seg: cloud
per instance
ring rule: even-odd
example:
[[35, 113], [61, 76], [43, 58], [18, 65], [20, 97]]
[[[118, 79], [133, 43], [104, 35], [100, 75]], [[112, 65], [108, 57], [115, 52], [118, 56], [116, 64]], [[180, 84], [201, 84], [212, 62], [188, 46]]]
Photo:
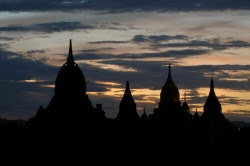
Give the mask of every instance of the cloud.
[[[40, 62], [26, 59], [20, 54], [13, 52], [0, 49], [0, 71], [1, 76], [0, 81], [0, 92], [1, 90], [0, 99], [1, 97], [0, 106], [0, 116], [13, 119], [18, 118], [22, 118], [26, 119], [32, 116], [36, 113], [38, 106], [42, 104], [47, 105], [50, 99], [51, 95], [53, 95], [53, 90], [48, 88], [41, 87], [41, 84], [53, 84], [56, 77], [56, 73], [59, 71], [57, 67], [50, 66]], [[22, 81], [24, 80], [35, 80], [33, 81]], [[44, 80], [42, 82], [38, 80]], [[16, 104], [11, 104], [13, 102]]]
[[235, 40], [224, 42], [220, 41], [223, 39], [215, 38], [205, 38], [191, 37], [184, 35], [176, 35], [172, 36], [168, 35], [148, 35], [150, 36], [144, 35], [135, 35], [131, 40], [131, 42], [138, 44], [145, 43], [149, 43], [153, 49], [166, 48], [172, 48], [191, 47], [189, 48], [196, 47], [203, 47], [215, 50], [221, 50], [229, 48], [233, 48], [250, 47], [250, 43], [244, 41], [236, 40]]
[[[105, 70], [102, 69], [97, 66], [83, 63], [81, 65], [84, 70], [85, 66], [86, 68], [91, 69], [90, 74], [97, 73], [96, 77], [91, 78], [96, 79], [100, 78], [100, 80], [107, 81], [112, 80], [121, 84], [126, 81], [126, 79], [135, 81], [135, 87], [137, 88], [141, 87], [153, 89], [161, 89], [167, 77], [168, 69], [168, 62], [166, 61], [156, 62], [158, 61], [143, 61], [139, 59], [135, 60], [134, 59], [128, 60], [116, 59], [103, 59], [100, 63], [104, 65], [108, 65], [108, 64], [121, 66], [124, 68], [133, 68], [138, 72], [122, 73], [117, 71]], [[243, 81], [241, 82], [233, 80], [223, 80], [219, 79], [225, 77], [229, 78], [233, 78], [238, 77], [238, 75], [227, 74], [223, 72], [224, 70], [233, 71], [238, 71], [240, 77], [241, 70], [248, 70], [250, 67], [250, 65], [243, 66], [241, 65], [211, 65], [189, 66], [180, 66], [174, 65], [172, 68], [172, 75], [174, 80], [180, 89], [194, 89], [202, 87], [209, 88], [210, 82], [211, 77], [207, 77], [206, 73], [211, 73], [216, 70], [216, 75], [214, 75], [215, 84], [216, 88], [220, 88], [236, 90], [250, 90], [249, 83], [248, 81]], [[250, 75], [246, 75], [246, 77], [250, 77]], [[174, 64], [174, 61], [171, 63]]]
[[246, 47], [250, 47], [250, 43], [243, 41], [231, 41], [224, 43], [217, 40], [206, 40], [208, 41], [200, 40], [192, 40], [188, 42], [173, 43], [163, 44], [155, 44], [151, 46], [156, 47], [205, 47], [210, 48], [216, 50], [221, 50], [231, 48], [237, 48]]
[[[232, 121], [241, 121], [250, 122], [250, 110], [226, 110], [228, 111], [224, 113], [225, 117]], [[245, 125], [247, 124], [242, 124]]]
[[121, 25], [120, 23], [116, 22], [112, 22], [111, 24], [116, 26]]
[[111, 41], [100, 41], [90, 42], [87, 43], [91, 44], [119, 44], [128, 43], [131, 41], [115, 41], [109, 40]]
[[21, 80], [30, 79], [30, 77], [37, 77], [35, 76], [42, 77], [47, 77], [47, 74], [53, 70], [55, 71], [55, 67], [50, 66], [43, 63], [39, 61], [35, 61], [23, 58], [24, 57], [20, 54], [14, 52], [2, 50], [0, 50], [0, 67], [1, 71], [5, 71], [1, 74], [1, 78], [3, 79], [16, 80]]
[[185, 35], [176, 35], [172, 36], [168, 35], [152, 35], [148, 36], [144, 35], [137, 35], [132, 39], [131, 40], [132, 42], [137, 43], [148, 42], [152, 43], [165, 42], [173, 40], [185, 40], [189, 39], [189, 37]]
[[32, 50], [25, 52], [28, 54], [33, 54], [37, 53], [44, 54], [45, 52], [45, 50]]
[[236, 10], [244, 9], [248, 10], [250, 7], [250, 2], [245, 0], [237, 0], [239, 1], [231, 0], [223, 0], [219, 1], [205, 0], [191, 0], [187, 1], [179, 0], [174, 1], [170, 0], [118, 0], [120, 1], [112, 0], [67, 0], [63, 1], [59, 0], [35, 0], [37, 1], [31, 0], [10, 0], [6, 1], [0, 1], [0, 11], [10, 11], [14, 12], [21, 11], [71, 11], [84, 10], [107, 11], [111, 13], [123, 12], [146, 11], [157, 11], [161, 12], [170, 11], [189, 11], [212, 10], [229, 10], [227, 9]]
[[9, 47], [9, 43], [0, 43], [0, 48], [5, 49], [3, 48], [8, 48]]
[[148, 35], [150, 36], [144, 35], [136, 35], [129, 41], [103, 41], [87, 42], [90, 44], [115, 44], [130, 43], [130, 42], [138, 44], [143, 43], [149, 43], [153, 44], [156, 43], [167, 42], [173, 40], [186, 40], [191, 38], [185, 35], [172, 35], [174, 36], [166, 35]]
[[232, 104], [240, 106], [243, 105], [249, 105], [250, 104], [250, 100], [244, 99], [239, 99], [232, 97], [223, 97], [225, 98], [219, 97], [222, 98], [221, 103], [228, 104]]
[[95, 28], [89, 25], [85, 25], [79, 22], [52, 22], [48, 23], [43, 23], [31, 25], [24, 26], [18, 25], [14, 25], [2, 27], [0, 27], [0, 32], [27, 32], [31, 31], [36, 32], [49, 33], [67, 31], [72, 31], [84, 29], [90, 29]]
[[139, 45], [139, 46], [143, 44], [148, 44], [150, 45], [146, 48], [155, 51], [159, 51], [159, 49], [173, 48], [180, 49], [178, 48], [186, 49], [183, 51], [179, 51], [179, 50], [171, 52], [174, 54], [178, 52], [182, 52], [183, 53], [188, 51], [192, 54], [196, 54], [196, 52], [200, 51], [204, 51], [220, 50], [224, 50], [230, 48], [237, 48], [250, 47], [250, 43], [245, 41], [237, 40], [232, 40], [216, 38], [207, 38], [199, 36], [200, 37], [195, 37], [179, 34], [181, 35], [135, 35], [131, 40], [125, 41], [101, 41], [87, 42], [90, 44], [120, 44], [133, 43]]
[[[195, 73], [199, 73], [199, 80], [188, 79], [184, 80], [188, 81], [187, 84], [189, 84], [189, 81], [193, 82], [197, 87], [200, 83], [201, 85], [205, 82], [203, 81], [206, 80], [206, 85], [208, 82], [207, 80], [211, 78], [212, 72], [216, 72], [214, 76], [216, 80], [216, 87], [221, 88], [237, 90], [250, 90], [250, 88], [248, 85], [248, 81], [238, 81], [233, 79], [229, 80], [221, 79], [222, 78], [235, 78], [242, 77], [244, 71], [248, 71], [250, 67], [250, 65], [202, 65], [198, 66], [182, 66], [183, 73], [188, 76], [192, 77], [192, 75], [195, 71]], [[246, 78], [250, 78], [250, 74], [244, 74], [245, 79]], [[210, 73], [209, 77], [207, 77], [206, 73]], [[236, 73], [237, 70], [237, 75], [232, 73]], [[199, 84], [196, 85], [195, 81]]]
[[225, 44], [231, 47], [249, 47], [250, 45], [250, 43], [243, 41], [237, 40], [233, 40], [235, 41], [230, 41]]
[[108, 47], [106, 47], [104, 48], [91, 49], [81, 50], [78, 52], [87, 53], [95, 53], [101, 51], [108, 50], [112, 50], [116, 48]]
[[129, 29], [130, 29], [132, 28], [121, 27], [119, 23], [117, 23], [113, 22], [112, 24], [111, 22], [111, 26], [109, 23], [102, 23], [97, 27], [100, 29], [115, 30], [121, 30], [125, 31]]
[[16, 40], [14, 38], [1, 36], [0, 39], [0, 40], [5, 41], [9, 41]]
[[190, 49], [176, 50], [172, 50], [160, 52], [150, 53], [143, 53], [125, 54], [108, 54], [96, 53], [101, 50], [102, 50], [101, 47], [100, 49], [96, 49], [81, 51], [84, 53], [74, 54], [76, 55], [75, 58], [77, 60], [101, 60], [118, 58], [119, 59], [126, 58], [131, 59], [135, 59], [154, 58], [162, 58], [166, 57], [179, 58], [184, 58], [190, 56], [196, 56], [209, 53], [210, 51], [211, 50], [201, 49]]

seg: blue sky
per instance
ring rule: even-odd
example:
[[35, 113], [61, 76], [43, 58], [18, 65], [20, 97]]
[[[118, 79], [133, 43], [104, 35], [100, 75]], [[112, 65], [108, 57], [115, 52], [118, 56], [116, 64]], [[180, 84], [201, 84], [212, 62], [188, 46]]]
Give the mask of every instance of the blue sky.
[[68, 0], [63, 1], [55, 0], [9, 0], [0, 2], [0, 91], [0, 117], [12, 119], [20, 118], [27, 119], [34, 116], [40, 105], [47, 106], [53, 94], [53, 87], [58, 71], [67, 58], [69, 39], [73, 39], [73, 53], [87, 80], [87, 92], [94, 106], [101, 103], [107, 116], [112, 118], [117, 115], [120, 101], [124, 92], [126, 80], [130, 81], [130, 85], [133, 96], [137, 104], [137, 110], [140, 116], [144, 107], [149, 114], [158, 105], [161, 89], [166, 80], [168, 71], [167, 65], [171, 60], [172, 68], [172, 76], [180, 91], [182, 103], [185, 91], [187, 95], [187, 99], [192, 113], [197, 109], [201, 115], [209, 90], [209, 83], [213, 71], [215, 83], [215, 91], [222, 105], [222, 111], [229, 120], [241, 120], [250, 121], [250, 89], [249, 85], [250, 71], [250, 58], [249, 54], [250, 44], [250, 2], [242, 0], [222, 0], [218, 1], [198, 0], [173, 0], [122, 0], [118, 1], [110, 0]]

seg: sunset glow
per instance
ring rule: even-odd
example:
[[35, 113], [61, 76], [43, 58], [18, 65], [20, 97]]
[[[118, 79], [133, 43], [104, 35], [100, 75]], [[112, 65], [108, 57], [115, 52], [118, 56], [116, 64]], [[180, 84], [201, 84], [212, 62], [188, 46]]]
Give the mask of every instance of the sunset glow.
[[[108, 5], [95, 1], [92, 5], [91, 1], [58, 2], [58, 9], [51, 8], [51, 3], [40, 8], [36, 6], [23, 7], [19, 1], [4, 4], [11, 5], [13, 10], [7, 8], [0, 11], [0, 32], [1, 84], [2, 94], [9, 94], [2, 97], [0, 113], [9, 118], [14, 118], [15, 113], [18, 113], [18, 117], [26, 119], [35, 113], [39, 105], [46, 105], [54, 93], [56, 75], [67, 59], [69, 38], [73, 43], [73, 54], [76, 62], [84, 74], [87, 84], [87, 93], [93, 104], [102, 104], [107, 116], [115, 117], [118, 111], [118, 105], [124, 93], [126, 81], [130, 81], [132, 94], [139, 110], [145, 108], [147, 113], [152, 113], [153, 109], [159, 104], [161, 90], [167, 78], [169, 62], [172, 66], [172, 74], [174, 81], [179, 89], [181, 104], [184, 100], [184, 93], [187, 92], [187, 101], [193, 114], [196, 109], [202, 114], [204, 104], [209, 93], [210, 80], [213, 74], [215, 82], [215, 92], [222, 105], [222, 110], [229, 118], [233, 116], [239, 119], [245, 115], [250, 114], [250, 88], [249, 84], [250, 74], [250, 37], [249, 33], [250, 25], [249, 17], [250, 11], [247, 7], [237, 8], [232, 4], [223, 9], [218, 5], [205, 6], [211, 2], [196, 4], [180, 4], [172, 6], [174, 2], [169, 5], [165, 2], [153, 3], [147, 7], [135, 1], [133, 8], [126, 3], [116, 6], [124, 1]], [[13, 100], [17, 101], [16, 105], [9, 108], [8, 103]], [[22, 108], [27, 111], [18, 112], [18, 108]]]

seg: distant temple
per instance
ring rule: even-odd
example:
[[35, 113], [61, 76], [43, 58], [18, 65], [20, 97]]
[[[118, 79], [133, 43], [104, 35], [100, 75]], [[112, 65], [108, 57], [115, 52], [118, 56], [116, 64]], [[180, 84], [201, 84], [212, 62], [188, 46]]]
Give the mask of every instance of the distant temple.
[[190, 114], [190, 112], [188, 104], [186, 100], [186, 91], [184, 94], [184, 101], [182, 105], [182, 110], [188, 114]]
[[116, 119], [119, 120], [126, 121], [130, 121], [139, 120], [139, 117], [136, 110], [136, 104], [132, 96], [129, 85], [129, 83], [127, 80], [126, 84], [126, 88], [122, 99], [119, 106], [119, 111]]
[[224, 116], [222, 113], [222, 110], [221, 105], [217, 97], [216, 96], [214, 89], [214, 83], [213, 76], [210, 82], [210, 91], [206, 101], [204, 105], [204, 111], [200, 118], [200, 121], [203, 128], [215, 131], [223, 132], [228, 126], [228, 121]]
[[141, 118], [141, 120], [146, 121], [148, 120], [148, 115], [146, 114], [145, 107], [142, 115]]
[[197, 107], [196, 110], [196, 111], [193, 116], [193, 120], [198, 121], [200, 118], [200, 116], [197, 111]]
[[179, 126], [177, 125], [185, 126], [185, 123], [189, 123], [190, 120], [191, 122], [192, 117], [189, 111], [189, 107], [186, 101], [186, 98], [182, 107], [181, 105], [179, 92], [178, 88], [174, 82], [172, 78], [171, 69], [171, 65], [169, 64], [168, 68], [169, 68], [167, 81], [165, 83], [162, 88], [160, 96], [160, 101], [158, 107], [159, 108], [155, 108], [153, 115], [150, 115], [150, 119], [159, 120], [164, 121], [167, 125], [167, 126], [173, 128], [171, 127]]

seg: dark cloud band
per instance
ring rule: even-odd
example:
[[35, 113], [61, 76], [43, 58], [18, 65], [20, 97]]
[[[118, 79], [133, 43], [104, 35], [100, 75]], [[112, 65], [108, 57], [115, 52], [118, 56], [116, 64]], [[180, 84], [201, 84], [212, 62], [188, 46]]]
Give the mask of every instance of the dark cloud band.
[[38, 32], [49, 33], [67, 31], [73, 31], [83, 29], [91, 29], [95, 27], [89, 25], [85, 25], [79, 22], [51, 22], [49, 23], [44, 23], [31, 25], [23, 26], [15, 25], [17, 26], [12, 26], [0, 27], [0, 33], [1, 31], [8, 32]]
[[120, 1], [114, 0], [67, 0], [63, 1], [59, 0], [35, 0], [37, 1], [31, 0], [4, 0], [0, 2], [0, 11], [10, 11], [14, 12], [21, 11], [66, 11], [87, 10], [102, 11], [106, 11], [110, 13], [124, 12], [143, 11], [162, 11], [160, 12], [169, 11], [190, 11], [213, 10], [225, 10], [229, 9], [233, 10], [246, 9], [250, 9], [250, 1], [244, 0], [219, 0], [221, 1], [213, 0], [191, 0], [187, 1], [181, 0], [174, 0], [176, 1], [170, 0], [118, 0]]

